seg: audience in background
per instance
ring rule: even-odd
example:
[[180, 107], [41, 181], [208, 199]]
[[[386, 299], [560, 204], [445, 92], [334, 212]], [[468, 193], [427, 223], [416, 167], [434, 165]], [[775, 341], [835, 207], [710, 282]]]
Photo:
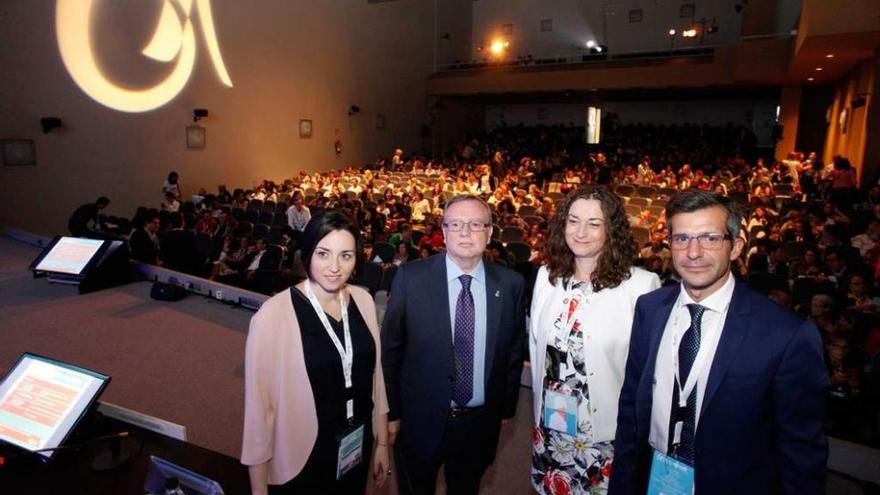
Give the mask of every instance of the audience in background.
[[[679, 191], [688, 189], [715, 190], [736, 199], [746, 214], [742, 228], [747, 254], [732, 264], [734, 275], [805, 317], [821, 318], [829, 368], [842, 365], [848, 371], [838, 373], [840, 412], [834, 425], [852, 434], [867, 435], [880, 445], [880, 425], [875, 406], [871, 413], [865, 384], [880, 382], [872, 373], [868, 339], [880, 325], [876, 301], [880, 271], [880, 186], [863, 195], [856, 187], [856, 174], [846, 157], [835, 157], [825, 166], [815, 153], [792, 153], [781, 163], [759, 153], [754, 136], [741, 126], [621, 124], [612, 114], [603, 123], [603, 144], [586, 147], [581, 126], [504, 126], [471, 138], [437, 156], [407, 155], [400, 149], [368, 166], [315, 173], [296, 171], [280, 182], [264, 180], [251, 190], [219, 188], [197, 204], [181, 200], [177, 173], [170, 174], [162, 191], [173, 195], [163, 204], [159, 259], [166, 266], [271, 294], [296, 282], [304, 272], [298, 260], [298, 238], [311, 217], [333, 208], [347, 211], [370, 248], [369, 258], [379, 266], [378, 276], [359, 271], [356, 281], [374, 291], [388, 289], [397, 264], [443, 251], [445, 241], [437, 226], [448, 198], [460, 193], [477, 192], [492, 206], [495, 237], [487, 249], [486, 259], [512, 267], [532, 279], [542, 257], [548, 222], [565, 193], [586, 184], [604, 184], [621, 196], [639, 252], [636, 264], [657, 274], [664, 284], [678, 280], [670, 265], [664, 204]], [[247, 271], [257, 255], [255, 239], [264, 239], [267, 248], [278, 247], [279, 267]], [[98, 222], [95, 204], [77, 214], [77, 233]], [[208, 249], [199, 248], [190, 236], [179, 232], [194, 227], [198, 218], [198, 231], [210, 237]], [[811, 303], [815, 294], [823, 305], [831, 297], [833, 311], [812, 312]], [[847, 333], [828, 323], [846, 321], [851, 329]], [[133, 225], [135, 232], [142, 242], [145, 228]], [[862, 420], [842, 421], [844, 412]]]

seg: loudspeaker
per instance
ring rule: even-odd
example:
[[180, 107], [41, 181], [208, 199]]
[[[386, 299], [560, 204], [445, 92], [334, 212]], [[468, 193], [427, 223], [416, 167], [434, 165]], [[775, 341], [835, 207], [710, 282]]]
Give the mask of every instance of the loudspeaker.
[[40, 120], [42, 128], [44, 134], [48, 134], [51, 130], [56, 128], [60, 128], [62, 123], [61, 119], [56, 117], [45, 117]]
[[184, 288], [174, 284], [157, 281], [155, 281], [151, 289], [151, 298], [162, 301], [179, 301], [186, 295], [186, 291]]

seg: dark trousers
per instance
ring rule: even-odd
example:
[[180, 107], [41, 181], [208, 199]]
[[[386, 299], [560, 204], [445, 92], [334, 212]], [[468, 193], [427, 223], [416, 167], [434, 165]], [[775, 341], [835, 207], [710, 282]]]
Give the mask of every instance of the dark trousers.
[[440, 451], [434, 458], [426, 460], [421, 459], [409, 452], [399, 442], [395, 449], [395, 461], [400, 495], [434, 495], [437, 478], [441, 464], [444, 468], [448, 495], [474, 495], [478, 493], [481, 479], [487, 467], [484, 452], [484, 448], [495, 448], [476, 444], [474, 438], [481, 438], [475, 432], [480, 422], [480, 413], [474, 415], [447, 419], [446, 426]]

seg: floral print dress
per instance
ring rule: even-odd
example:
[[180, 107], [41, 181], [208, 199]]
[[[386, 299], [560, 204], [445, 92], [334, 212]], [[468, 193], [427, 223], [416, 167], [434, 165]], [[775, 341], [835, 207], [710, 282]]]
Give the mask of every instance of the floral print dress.
[[[537, 492], [544, 495], [593, 494], [606, 494], [613, 457], [613, 442], [592, 442], [592, 426], [589, 413], [590, 407], [583, 348], [584, 334], [579, 321], [573, 321], [568, 335], [548, 339], [546, 352], [545, 387], [567, 395], [573, 395], [577, 401], [577, 436], [572, 436], [545, 426], [543, 419], [533, 433], [533, 462], [531, 475], [532, 485]], [[558, 316], [553, 324], [555, 329], [567, 328], [570, 319], [577, 316], [576, 309], [583, 299], [591, 293], [590, 283], [576, 283], [572, 288], [570, 298], [566, 298]], [[534, 392], [542, 394], [542, 412], [544, 408], [543, 390]]]

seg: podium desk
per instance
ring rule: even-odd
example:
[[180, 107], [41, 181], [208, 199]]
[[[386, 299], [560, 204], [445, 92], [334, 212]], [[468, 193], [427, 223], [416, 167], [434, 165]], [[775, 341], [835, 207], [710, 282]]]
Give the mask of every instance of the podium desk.
[[97, 454], [108, 449], [114, 441], [100, 440], [76, 449], [57, 451], [49, 462], [43, 462], [42, 456], [22, 451], [4, 444], [0, 446], [0, 455], [5, 456], [5, 464], [0, 467], [0, 495], [56, 495], [60, 494], [105, 495], [143, 495], [145, 478], [153, 455], [218, 482], [227, 495], [248, 494], [250, 490], [247, 467], [240, 464], [238, 459], [162, 435], [113, 419], [101, 416], [88, 424], [81, 424], [65, 445], [77, 444], [102, 435], [126, 431], [131, 435], [118, 441], [121, 448], [132, 456], [126, 463], [114, 469], [101, 472], [92, 469], [91, 464]]

